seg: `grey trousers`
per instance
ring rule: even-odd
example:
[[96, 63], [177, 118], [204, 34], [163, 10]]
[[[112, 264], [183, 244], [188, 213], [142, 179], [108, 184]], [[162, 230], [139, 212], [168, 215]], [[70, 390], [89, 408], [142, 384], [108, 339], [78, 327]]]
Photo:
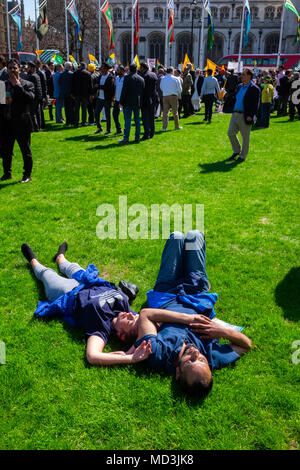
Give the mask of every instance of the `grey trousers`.
[[[240, 154], [241, 159], [246, 159], [249, 149], [250, 135], [251, 129], [251, 125], [245, 123], [244, 116], [242, 113], [233, 112], [230, 122], [228, 130], [228, 136], [231, 143], [233, 152]], [[242, 139], [242, 149], [239, 141], [237, 137], [238, 132], [240, 132]]]
[[69, 261], [65, 261], [65, 262], [59, 265], [60, 272], [68, 277], [66, 278], [59, 275], [52, 269], [39, 264], [34, 268], [34, 273], [38, 280], [40, 280], [44, 285], [46, 296], [48, 301], [52, 302], [62, 295], [72, 290], [80, 284], [74, 279], [72, 279], [72, 275], [76, 272], [83, 269], [76, 263], [70, 263]]

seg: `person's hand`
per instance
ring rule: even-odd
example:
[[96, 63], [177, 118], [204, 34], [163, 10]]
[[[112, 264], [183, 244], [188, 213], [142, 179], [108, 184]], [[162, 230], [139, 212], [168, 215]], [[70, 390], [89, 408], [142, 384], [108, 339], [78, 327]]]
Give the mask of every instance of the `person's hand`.
[[221, 326], [217, 323], [213, 321], [206, 317], [201, 318], [195, 322], [190, 322], [190, 327], [193, 332], [198, 333], [201, 338], [208, 339], [212, 339], [224, 337], [224, 327]]
[[199, 314], [192, 315], [188, 314], [187, 317], [186, 324], [190, 325], [189, 326], [193, 325], [193, 327], [201, 326], [205, 325], [207, 320], [210, 321], [211, 321], [207, 316]]
[[134, 345], [133, 344], [127, 352], [126, 350], [126, 354], [129, 355], [134, 353], [135, 349], [136, 349]]
[[246, 120], [249, 122], [253, 121], [252, 120], [252, 118], [248, 116], [247, 118], [246, 116]]
[[12, 85], [13, 86], [20, 85], [20, 80], [14, 75], [10, 75], [9, 80]]
[[145, 340], [141, 343], [141, 344], [134, 352], [132, 356], [132, 362], [135, 363], [142, 361], [148, 358], [151, 353], [151, 342], [149, 339], [147, 343]]

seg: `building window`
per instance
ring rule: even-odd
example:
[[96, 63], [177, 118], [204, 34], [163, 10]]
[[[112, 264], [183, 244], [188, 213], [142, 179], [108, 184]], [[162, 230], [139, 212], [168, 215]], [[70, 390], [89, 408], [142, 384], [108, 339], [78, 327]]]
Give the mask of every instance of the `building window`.
[[121, 41], [121, 56], [122, 64], [125, 66], [130, 63], [131, 51], [131, 34], [129, 33], [127, 33], [123, 35]]
[[185, 7], [186, 8], [182, 8], [181, 13], [181, 21], [191, 20], [190, 19], [190, 9]]
[[122, 19], [122, 12], [120, 8], [114, 8], [113, 11], [113, 21], [116, 22], [121, 21]]
[[229, 19], [229, 13], [230, 9], [227, 7], [221, 7], [220, 10], [220, 21], [223, 21], [225, 19]]
[[264, 18], [269, 20], [273, 20], [275, 16], [275, 7], [271, 6], [269, 6], [265, 8], [265, 14]]
[[251, 15], [251, 19], [254, 20], [258, 18], [258, 11], [259, 11], [257, 7], [251, 7], [250, 9]]
[[282, 15], [283, 7], [281, 6], [282, 7], [278, 7], [277, 10], [277, 19], [281, 19]]
[[193, 11], [193, 15], [194, 19], [200, 19], [201, 17], [201, 8], [197, 7], [192, 10]]
[[128, 11], [127, 19], [131, 19], [132, 17], [132, 8], [129, 8]]
[[265, 43], [265, 51], [263, 51], [267, 54], [270, 54], [277, 53], [279, 48], [279, 34], [277, 33], [273, 33], [266, 38]]
[[214, 7], [211, 7], [212, 17], [215, 19], [219, 18], [218, 17], [218, 8]]
[[149, 57], [158, 59], [160, 63], [164, 63], [165, 43], [165, 39], [163, 35], [161, 34], [155, 34], [150, 37], [149, 44], [149, 49], [150, 55]]
[[178, 38], [176, 42], [177, 50], [177, 62], [178, 64], [183, 63], [185, 56], [186, 52], [191, 59], [191, 34], [185, 33], [186, 34], [181, 35], [179, 39]]
[[242, 20], [240, 19], [242, 19], [242, 15], [243, 7], [237, 7], [236, 10], [236, 19]]
[[141, 8], [139, 12], [139, 18], [142, 24], [143, 23], [148, 19], [148, 9], [146, 8]]
[[163, 20], [163, 9], [159, 7], [158, 7], [154, 9], [154, 18], [157, 22], [158, 21], [162, 22]]
[[222, 36], [217, 33], [215, 33], [214, 43], [211, 52], [209, 52], [209, 57], [212, 61], [216, 62], [225, 54], [223, 53], [224, 47], [224, 41]]

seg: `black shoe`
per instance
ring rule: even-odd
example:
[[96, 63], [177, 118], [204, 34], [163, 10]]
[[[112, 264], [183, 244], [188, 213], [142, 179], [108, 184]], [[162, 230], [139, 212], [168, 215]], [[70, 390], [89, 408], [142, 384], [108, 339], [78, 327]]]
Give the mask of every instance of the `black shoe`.
[[105, 133], [105, 135], [110, 135], [111, 133], [112, 132], [107, 130]]
[[67, 242], [63, 242], [59, 247], [57, 253], [54, 255], [53, 260], [55, 263], [56, 261], [56, 259], [58, 255], [62, 254], [64, 255], [66, 253], [68, 246]]
[[141, 139], [142, 141], [150, 139], [150, 136], [144, 135]]
[[136, 139], [135, 138], [134, 143], [140, 143], [140, 138]]
[[237, 163], [241, 163], [245, 161], [245, 159], [241, 157], [239, 157], [236, 161]]
[[21, 181], [19, 182], [23, 183], [27, 183], [31, 181], [31, 177], [29, 176], [24, 175]]
[[118, 135], [122, 134], [122, 129], [120, 129], [116, 131], [114, 135]]
[[124, 144], [125, 144], [129, 143], [129, 140], [127, 139], [123, 139], [119, 141], [119, 143]]
[[228, 161], [232, 161], [236, 159], [237, 156], [239, 156], [239, 153], [234, 153], [231, 155], [232, 156], [228, 158]]
[[130, 302], [134, 300], [136, 297], [139, 291], [139, 290], [138, 286], [132, 283], [127, 282], [123, 281], [119, 281], [119, 286], [123, 293], [128, 297]]
[[24, 243], [23, 245], [22, 243], [21, 249], [22, 253], [29, 263], [32, 259], [36, 259], [36, 257], [31, 248], [28, 244]]
[[5, 174], [1, 177], [0, 181], [5, 181], [10, 179], [13, 177], [9, 174]]
[[95, 133], [95, 134], [99, 134], [99, 133], [103, 132], [103, 128], [101, 127], [97, 129]]

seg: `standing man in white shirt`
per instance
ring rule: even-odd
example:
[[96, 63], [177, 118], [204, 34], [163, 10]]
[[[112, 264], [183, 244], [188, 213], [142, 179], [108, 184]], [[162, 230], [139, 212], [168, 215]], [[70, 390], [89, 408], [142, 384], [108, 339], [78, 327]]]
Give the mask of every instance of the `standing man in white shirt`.
[[101, 69], [101, 75], [99, 76], [99, 80], [95, 87], [99, 89], [99, 95], [96, 102], [95, 114], [95, 118], [97, 127], [96, 135], [103, 131], [100, 121], [100, 114], [104, 106], [105, 111], [106, 121], [106, 130], [105, 135], [109, 135], [111, 132], [111, 106], [115, 92], [114, 78], [109, 72], [110, 67], [107, 63], [103, 63]]
[[219, 84], [216, 78], [212, 76], [213, 70], [211, 69], [207, 69], [207, 76], [204, 80], [203, 85], [201, 91], [201, 96], [205, 104], [205, 116], [204, 121], [211, 122], [213, 104], [216, 96], [218, 97], [220, 90]]
[[113, 109], [113, 117], [116, 128], [116, 132], [115, 135], [122, 134], [122, 132], [121, 125], [119, 120], [120, 106], [120, 98], [123, 86], [124, 79], [125, 73], [125, 68], [123, 65], [119, 65], [116, 72], [115, 85], [115, 99]]
[[182, 92], [182, 87], [179, 79], [173, 75], [174, 71], [173, 67], [167, 67], [167, 75], [161, 79], [160, 86], [163, 96], [163, 131], [166, 131], [168, 124], [169, 114], [170, 108], [172, 108], [173, 118], [174, 118], [175, 130], [179, 130], [183, 128], [179, 126], [178, 103], [178, 98]]

